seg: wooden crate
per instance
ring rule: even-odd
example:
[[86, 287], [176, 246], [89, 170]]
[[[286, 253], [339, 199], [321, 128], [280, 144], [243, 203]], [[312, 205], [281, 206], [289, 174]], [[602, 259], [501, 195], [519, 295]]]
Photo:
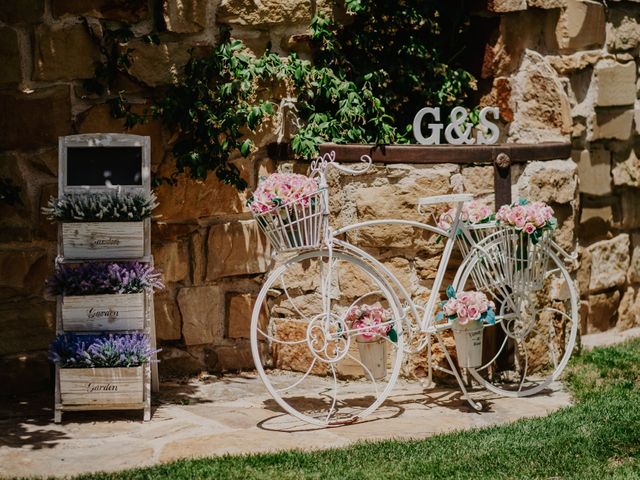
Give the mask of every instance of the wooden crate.
[[86, 406], [105, 407], [121, 405], [131, 405], [138, 404], [142, 405], [144, 398], [143, 366], [127, 368], [59, 368], [60, 397], [62, 406]]
[[144, 323], [145, 315], [145, 293], [135, 294], [113, 294], [78, 296], [62, 296], [62, 321], [63, 329], [67, 331], [108, 331], [141, 330], [145, 327]]
[[145, 253], [144, 244], [144, 222], [96, 222], [62, 223], [62, 255], [67, 259], [134, 259], [143, 257]]

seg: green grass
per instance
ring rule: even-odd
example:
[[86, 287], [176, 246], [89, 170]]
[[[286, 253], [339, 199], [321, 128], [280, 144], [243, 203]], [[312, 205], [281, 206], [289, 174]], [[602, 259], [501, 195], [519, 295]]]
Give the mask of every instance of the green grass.
[[441, 435], [420, 441], [384, 441], [372, 443], [360, 443], [345, 449], [304, 453], [296, 452], [177, 461], [159, 466], [110, 474], [84, 475], [81, 479], [161, 479], [296, 479], [307, 478], [330, 479], [514, 479], [640, 479], [640, 341], [595, 350], [573, 359], [565, 379], [576, 400], [576, 405], [558, 411], [544, 418], [519, 421], [509, 425]]

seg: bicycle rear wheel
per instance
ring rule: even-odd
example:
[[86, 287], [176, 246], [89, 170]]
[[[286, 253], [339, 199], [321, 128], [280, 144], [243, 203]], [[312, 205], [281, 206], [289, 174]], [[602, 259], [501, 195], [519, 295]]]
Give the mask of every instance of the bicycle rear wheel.
[[[251, 328], [251, 347], [256, 368], [260, 377], [278, 405], [290, 414], [310, 424], [325, 426], [351, 423], [366, 417], [382, 404], [395, 384], [400, 370], [403, 352], [403, 341], [401, 315], [397, 300], [386, 282], [372, 267], [355, 256], [341, 252], [316, 251], [301, 254], [282, 263], [267, 278], [258, 296], [253, 312]], [[348, 314], [365, 305], [385, 314], [380, 329], [363, 330], [350, 321]]]
[[535, 394], [544, 389], [562, 373], [575, 347], [579, 318], [578, 296], [573, 280], [562, 262], [554, 252], [549, 252], [549, 263], [540, 288], [529, 290], [510, 284], [500, 273], [500, 266], [491, 266], [493, 262], [500, 258], [500, 240], [482, 245], [482, 250], [477, 249], [461, 267], [462, 271], [455, 288], [464, 290], [476, 288], [474, 280], [479, 277], [490, 278], [487, 272], [495, 270], [493, 281], [484, 283], [480, 288], [497, 303], [497, 324], [485, 327], [484, 363], [481, 367], [468, 369], [475, 380], [489, 390], [504, 396], [521, 397]]

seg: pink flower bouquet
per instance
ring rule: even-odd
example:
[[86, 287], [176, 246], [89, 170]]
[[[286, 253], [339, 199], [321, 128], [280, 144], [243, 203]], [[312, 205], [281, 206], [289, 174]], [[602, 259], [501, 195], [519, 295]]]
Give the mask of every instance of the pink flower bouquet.
[[[462, 222], [473, 225], [477, 224], [488, 223], [494, 219], [494, 212], [488, 205], [481, 201], [476, 200], [465, 203], [462, 208], [460, 217]], [[437, 224], [439, 228], [448, 231], [453, 225], [455, 217], [455, 209], [451, 208], [446, 212], [440, 215]]]
[[375, 338], [386, 337], [395, 342], [397, 337], [395, 331], [390, 323], [391, 315], [389, 311], [379, 306], [372, 306], [366, 304], [358, 306], [354, 306], [347, 312], [346, 320], [349, 328], [358, 330], [357, 334], [360, 339], [365, 342], [373, 341]]
[[319, 187], [315, 178], [311, 178], [304, 175], [292, 173], [275, 173], [264, 179], [261, 180], [249, 203], [252, 212], [256, 214], [262, 214], [281, 206], [285, 206], [295, 203], [300, 203], [302, 207], [306, 207], [310, 201], [310, 196], [318, 191]]
[[537, 244], [544, 231], [554, 231], [557, 225], [553, 209], [545, 203], [538, 201], [530, 203], [523, 199], [518, 202], [510, 205], [502, 206], [497, 213], [496, 217], [498, 224], [514, 228], [516, 231], [521, 232], [527, 235], [531, 238], [533, 244]]
[[473, 321], [481, 321], [490, 324], [495, 324], [495, 305], [493, 301], [489, 300], [484, 293], [477, 291], [459, 292], [457, 294], [451, 285], [447, 289], [448, 300], [441, 303], [442, 310], [438, 313], [437, 320], [443, 320], [445, 317], [451, 321], [456, 321], [461, 325], [465, 325]]

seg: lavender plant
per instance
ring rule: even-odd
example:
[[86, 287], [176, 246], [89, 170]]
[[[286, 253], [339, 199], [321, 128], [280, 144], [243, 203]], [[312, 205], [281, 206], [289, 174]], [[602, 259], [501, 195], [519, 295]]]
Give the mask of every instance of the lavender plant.
[[43, 207], [42, 211], [51, 221], [66, 222], [131, 222], [140, 221], [151, 216], [152, 210], [158, 206], [155, 194], [148, 194], [140, 192], [104, 192], [69, 194], [64, 195], [58, 198], [50, 197], [47, 207]]
[[49, 359], [63, 368], [99, 368], [136, 367], [149, 362], [153, 353], [159, 350], [152, 350], [148, 335], [139, 333], [125, 334], [94, 335], [80, 335], [70, 333], [57, 336], [49, 348]]
[[87, 295], [140, 293], [146, 290], [156, 290], [164, 288], [160, 272], [150, 265], [137, 262], [129, 262], [127, 263], [86, 263], [73, 267], [69, 265], [63, 265], [47, 280], [47, 285], [50, 295]]

